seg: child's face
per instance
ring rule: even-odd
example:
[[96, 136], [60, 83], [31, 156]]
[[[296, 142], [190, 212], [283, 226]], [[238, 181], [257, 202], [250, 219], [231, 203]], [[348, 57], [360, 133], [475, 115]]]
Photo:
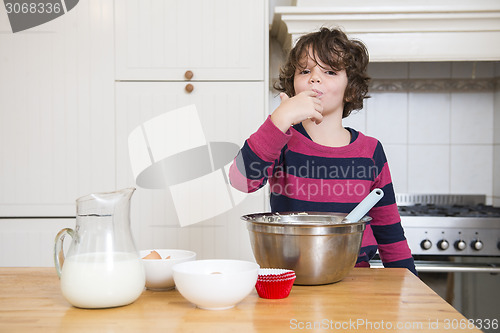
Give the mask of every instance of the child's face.
[[311, 90], [318, 93], [317, 97], [321, 100], [323, 108], [323, 115], [337, 111], [342, 114], [344, 103], [344, 94], [348, 81], [345, 69], [341, 70], [335, 70], [323, 63], [316, 56], [317, 64], [310, 55], [309, 55], [303, 59], [305, 68], [297, 68], [294, 78], [294, 85], [295, 93], [298, 94], [304, 91]]

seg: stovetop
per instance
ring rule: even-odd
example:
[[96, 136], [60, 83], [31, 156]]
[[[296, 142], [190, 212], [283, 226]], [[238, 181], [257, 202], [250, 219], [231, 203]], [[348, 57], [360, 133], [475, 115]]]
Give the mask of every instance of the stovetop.
[[495, 207], [487, 205], [481, 204], [471, 206], [459, 205], [446, 205], [424, 204], [417, 204], [412, 206], [398, 206], [398, 209], [401, 216], [424, 216], [447, 217], [500, 217], [500, 207]]

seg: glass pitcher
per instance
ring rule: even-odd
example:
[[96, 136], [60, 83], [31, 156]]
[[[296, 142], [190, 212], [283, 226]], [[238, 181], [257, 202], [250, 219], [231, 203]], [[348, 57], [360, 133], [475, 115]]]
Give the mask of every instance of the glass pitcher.
[[[61, 230], [56, 237], [54, 251], [54, 258], [56, 269], [60, 279], [62, 293], [69, 303], [77, 307], [86, 308], [103, 308], [120, 306], [132, 303], [140, 296], [145, 286], [145, 274], [142, 262], [136, 249], [133, 240], [130, 227], [130, 199], [136, 188], [127, 188], [115, 192], [91, 194], [80, 198], [76, 200], [76, 208], [77, 212], [75, 229], [67, 228]], [[64, 253], [63, 243], [66, 235], [71, 237], [72, 241], [66, 255]]]

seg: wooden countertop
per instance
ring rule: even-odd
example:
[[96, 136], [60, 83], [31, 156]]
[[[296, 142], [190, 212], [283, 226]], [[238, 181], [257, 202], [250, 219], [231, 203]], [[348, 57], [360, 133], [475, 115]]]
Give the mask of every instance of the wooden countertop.
[[261, 299], [254, 291], [233, 309], [218, 311], [210, 311], [197, 308], [182, 297], [176, 290], [157, 292], [146, 290], [134, 304], [116, 308], [91, 310], [72, 307], [63, 297], [59, 288], [59, 282], [54, 268], [0, 268], [0, 332], [191, 332], [208, 331], [239, 333], [250, 332], [311, 331], [315, 330], [345, 332], [375, 332], [380, 331], [403, 332], [481, 332], [480, 330], [460, 327], [468, 323], [464, 317], [406, 269], [383, 269], [355, 268], [344, 280], [335, 284], [319, 286], [294, 286], [288, 298], [277, 300]]

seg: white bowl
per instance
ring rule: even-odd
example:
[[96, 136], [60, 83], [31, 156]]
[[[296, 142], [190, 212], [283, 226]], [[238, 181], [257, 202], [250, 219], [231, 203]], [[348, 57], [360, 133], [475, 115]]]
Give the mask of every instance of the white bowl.
[[[196, 259], [196, 253], [191, 251], [171, 249], [153, 249], [163, 258], [161, 259], [142, 259], [146, 275], [146, 288], [153, 290], [166, 290], [173, 289], [175, 285], [173, 278], [173, 271], [172, 269], [174, 265], [188, 261], [192, 261]], [[152, 250], [140, 250], [140, 257], [142, 258], [151, 253]], [[170, 256], [170, 259], [164, 259], [169, 256]]]
[[174, 267], [174, 279], [177, 289], [183, 297], [200, 308], [210, 310], [220, 310], [232, 308], [250, 294], [255, 287], [260, 266], [253, 262], [234, 260], [198, 260], [179, 264]]

